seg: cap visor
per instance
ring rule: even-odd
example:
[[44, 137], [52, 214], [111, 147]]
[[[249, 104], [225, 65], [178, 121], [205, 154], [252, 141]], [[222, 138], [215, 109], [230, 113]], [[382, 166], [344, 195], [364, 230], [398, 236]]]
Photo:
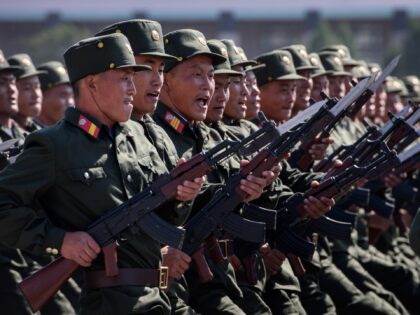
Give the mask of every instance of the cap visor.
[[164, 53], [158, 52], [148, 52], [144, 53], [137, 54], [135, 55], [148, 56], [157, 56], [162, 58], [166, 60], [169, 60], [178, 61], [177, 57]]
[[245, 74], [237, 71], [226, 69], [216, 69], [214, 72], [215, 75], [220, 74], [226, 74], [230, 76], [241, 77]]
[[257, 65], [257, 62], [253, 60], [245, 60], [247, 61], [242, 61], [231, 65], [232, 67], [237, 66], [242, 66], [244, 67]]
[[38, 76], [42, 74], [47, 74], [47, 71], [41, 70], [36, 70], [38, 71], [33, 71], [25, 73], [18, 77], [17, 79], [22, 79], [33, 76]]
[[286, 75], [280, 76], [274, 79], [275, 80], [303, 80], [301, 79], [307, 80], [307, 78], [296, 74], [288, 74]]
[[318, 68], [315, 66], [300, 66], [302, 67], [297, 67], [296, 70], [313, 70]]
[[253, 66], [249, 66], [245, 68], [245, 72], [253, 71], [264, 68], [267, 66], [264, 64], [260, 64]]
[[[153, 69], [149, 66], [145, 65], [124, 65], [116, 67], [116, 69], [132, 68], [135, 72], [142, 71], [149, 71]], [[111, 68], [110, 70], [112, 70]]]
[[19, 66], [9, 66], [2, 68], [0, 66], [0, 71], [6, 71], [15, 72], [21, 69]]
[[346, 66], [358, 66], [363, 64], [353, 59], [343, 59], [342, 62], [343, 65]]
[[353, 75], [352, 73], [341, 71], [337, 71], [339, 72], [333, 72], [329, 75], [334, 76], [348, 76], [352, 77]]

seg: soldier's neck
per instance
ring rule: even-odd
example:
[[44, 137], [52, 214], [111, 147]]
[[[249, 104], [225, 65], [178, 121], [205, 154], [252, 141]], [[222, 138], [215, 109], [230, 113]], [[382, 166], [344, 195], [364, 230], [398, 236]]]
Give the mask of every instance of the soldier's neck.
[[134, 109], [133, 110], [131, 116], [132, 119], [138, 121], [144, 120], [143, 119], [143, 118], [145, 114], [146, 113], [143, 113], [139, 112]]
[[30, 119], [30, 117], [22, 115], [18, 113], [15, 117], [14, 115], [14, 119], [22, 128], [26, 128], [29, 123]]
[[4, 126], [6, 128], [11, 128], [12, 126], [12, 120], [10, 116], [6, 115], [0, 115], [0, 125]]

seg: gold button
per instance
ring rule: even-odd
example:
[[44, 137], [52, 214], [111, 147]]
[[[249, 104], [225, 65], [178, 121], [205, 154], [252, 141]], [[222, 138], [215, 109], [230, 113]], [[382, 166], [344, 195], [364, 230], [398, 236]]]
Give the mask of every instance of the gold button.
[[121, 33], [121, 30], [120, 29], [116, 29], [115, 33], [116, 32], [117, 33]]
[[90, 177], [90, 174], [87, 172], [84, 173], [84, 177], [87, 181]]
[[47, 247], [49, 248], [46, 248], [46, 252], [49, 254], [53, 253], [52, 252], [52, 248], [51, 247]]
[[58, 250], [55, 248], [54, 247], [51, 251], [52, 254], [54, 255], [58, 255]]
[[104, 46], [103, 42], [100, 42], [97, 44], [98, 48], [103, 48]]
[[110, 70], [111, 69], [115, 68], [115, 64], [113, 63], [112, 62], [109, 66]]
[[180, 61], [183, 61], [183, 57], [178, 57], [179, 62]]
[[166, 45], [167, 43], [168, 45], [169, 41], [166, 37], [165, 42]]
[[127, 181], [131, 183], [133, 180], [131, 175], [129, 174], [127, 177]]

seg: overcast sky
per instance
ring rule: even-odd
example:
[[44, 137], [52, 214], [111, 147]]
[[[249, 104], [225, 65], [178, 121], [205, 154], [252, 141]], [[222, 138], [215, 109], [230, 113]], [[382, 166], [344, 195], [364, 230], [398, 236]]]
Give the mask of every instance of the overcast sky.
[[99, 18], [115, 16], [124, 17], [132, 16], [134, 12], [145, 12], [149, 17], [162, 18], [214, 18], [222, 11], [232, 11], [238, 18], [285, 17], [302, 17], [308, 10], [318, 8], [322, 15], [327, 16], [336, 15], [340, 17], [356, 15], [375, 16], [383, 16], [390, 15], [393, 10], [402, 8], [407, 10], [410, 15], [420, 16], [420, 0], [295, 0], [291, 1], [277, 0], [212, 0], [206, 1], [198, 0], [75, 0], [0, 0], [0, 19], [31, 18], [43, 18], [49, 12], [58, 12], [65, 18]]

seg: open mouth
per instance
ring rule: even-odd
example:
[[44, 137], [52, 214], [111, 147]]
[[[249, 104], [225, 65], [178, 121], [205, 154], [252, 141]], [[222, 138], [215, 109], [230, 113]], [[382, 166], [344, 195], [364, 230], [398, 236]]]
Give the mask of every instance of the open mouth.
[[208, 97], [200, 97], [196, 99], [196, 103], [199, 107], [206, 108], [208, 103], [209, 99]]
[[147, 93], [147, 96], [152, 97], [157, 99], [159, 97], [160, 93], [158, 91], [155, 91]]

